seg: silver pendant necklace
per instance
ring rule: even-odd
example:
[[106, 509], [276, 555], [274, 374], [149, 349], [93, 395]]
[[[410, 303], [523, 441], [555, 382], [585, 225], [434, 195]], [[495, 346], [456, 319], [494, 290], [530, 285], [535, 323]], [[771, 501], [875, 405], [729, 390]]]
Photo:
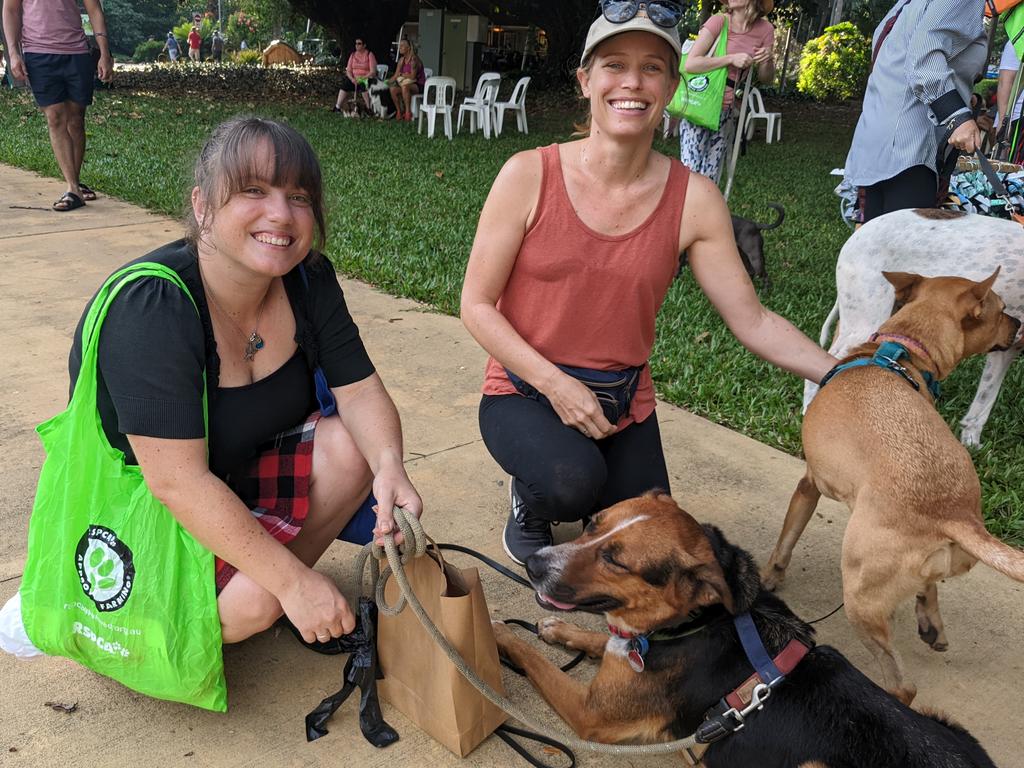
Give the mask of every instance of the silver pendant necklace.
[[214, 306], [246, 340], [245, 350], [242, 359], [247, 362], [252, 362], [255, 356], [265, 345], [264, 339], [258, 332], [259, 322], [273, 283], [270, 284], [259, 306], [254, 327], [250, 334], [246, 334], [234, 320], [218, 303], [206, 284], [206, 295]]

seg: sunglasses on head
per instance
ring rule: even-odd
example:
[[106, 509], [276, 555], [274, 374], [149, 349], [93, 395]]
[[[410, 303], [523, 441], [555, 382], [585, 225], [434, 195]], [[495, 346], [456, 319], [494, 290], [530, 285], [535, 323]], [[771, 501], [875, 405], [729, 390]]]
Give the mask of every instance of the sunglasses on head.
[[683, 9], [680, 4], [666, 0], [652, 0], [648, 1], [634, 0], [600, 0], [601, 12], [608, 21], [614, 23], [624, 23], [634, 18], [641, 9], [645, 11], [648, 17], [655, 25], [665, 28], [670, 28], [678, 25], [682, 17]]

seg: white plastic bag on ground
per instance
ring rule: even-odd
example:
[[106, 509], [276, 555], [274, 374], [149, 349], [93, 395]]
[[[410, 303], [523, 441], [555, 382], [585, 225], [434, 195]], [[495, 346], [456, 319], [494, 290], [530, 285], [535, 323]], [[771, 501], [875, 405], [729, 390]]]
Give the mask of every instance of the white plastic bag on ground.
[[29, 658], [44, 654], [34, 646], [26, 634], [22, 618], [20, 592], [14, 594], [0, 610], [0, 649], [21, 658]]

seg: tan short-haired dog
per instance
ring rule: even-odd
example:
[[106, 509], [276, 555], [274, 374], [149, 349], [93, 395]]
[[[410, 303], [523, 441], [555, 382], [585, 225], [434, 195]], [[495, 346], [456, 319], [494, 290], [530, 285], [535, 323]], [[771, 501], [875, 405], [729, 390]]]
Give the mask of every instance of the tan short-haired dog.
[[1012, 345], [1021, 323], [1005, 313], [1003, 300], [991, 290], [999, 269], [981, 283], [957, 277], [926, 278], [908, 273], [883, 273], [895, 288], [898, 310], [867, 343], [854, 348], [844, 361], [876, 361], [839, 372], [823, 387], [806, 412], [802, 434], [808, 470], [792, 496], [781, 535], [762, 575], [765, 586], [772, 590], [782, 581], [796, 543], [812, 515], [821, 494], [846, 503], [852, 512], [845, 534], [841, 559], [845, 612], [858, 635], [881, 664], [884, 687], [909, 704], [917, 689], [905, 680], [900, 656], [892, 644], [891, 617], [899, 602], [916, 593], [919, 634], [934, 650], [946, 650], [947, 643], [938, 605], [936, 581], [966, 572], [979, 560], [1018, 581], [1024, 581], [1024, 554], [988, 535], [982, 520], [980, 484], [970, 456], [933, 406], [932, 383], [945, 378], [963, 358]]

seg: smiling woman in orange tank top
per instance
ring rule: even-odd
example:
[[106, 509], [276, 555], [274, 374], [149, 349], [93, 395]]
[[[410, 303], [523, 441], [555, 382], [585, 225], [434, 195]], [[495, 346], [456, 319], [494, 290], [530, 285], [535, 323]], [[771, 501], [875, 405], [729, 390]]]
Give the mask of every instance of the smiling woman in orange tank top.
[[818, 381], [836, 362], [793, 326], [761, 305], [736, 250], [728, 211], [717, 186], [652, 148], [653, 135], [677, 86], [680, 45], [676, 25], [680, 9], [674, 2], [603, 3], [603, 13], [590, 27], [577, 76], [584, 97], [590, 101], [590, 120], [581, 140], [520, 152], [509, 159], [495, 180], [480, 217], [462, 291], [461, 314], [467, 329], [489, 354], [480, 409], [480, 429], [488, 451], [510, 476], [510, 514], [502, 537], [506, 553], [518, 564], [551, 541], [551, 522], [581, 520], [597, 510], [656, 487], [670, 489], [657, 421], [653, 387], [647, 361], [654, 342], [656, 315], [679, 268], [680, 254], [686, 251], [694, 277], [738, 340], [754, 353], [802, 377]]

